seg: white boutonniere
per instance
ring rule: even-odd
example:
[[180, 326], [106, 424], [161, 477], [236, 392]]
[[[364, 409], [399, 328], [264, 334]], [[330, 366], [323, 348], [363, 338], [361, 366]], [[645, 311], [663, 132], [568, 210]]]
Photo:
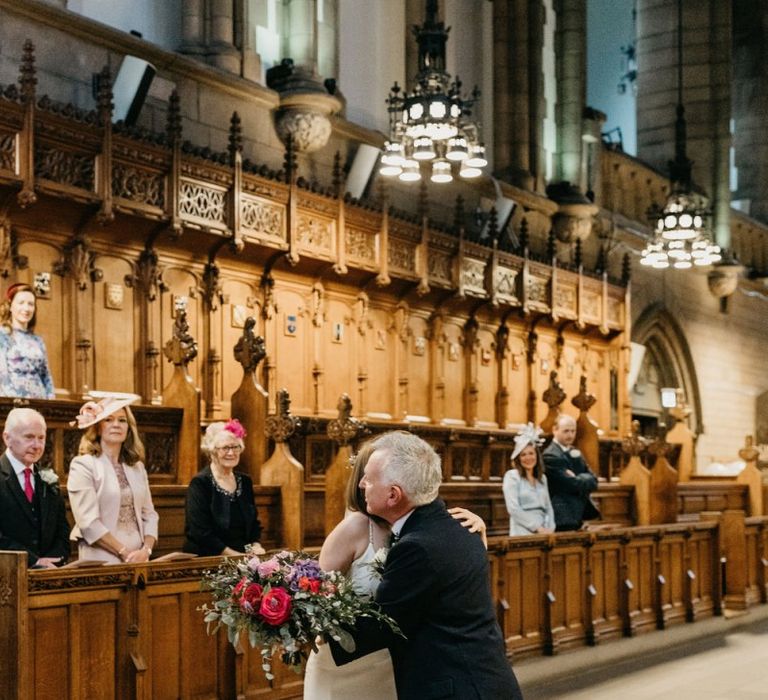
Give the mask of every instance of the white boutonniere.
[[55, 486], [58, 485], [59, 478], [57, 473], [52, 469], [48, 468], [39, 470], [38, 469], [38, 473], [41, 479], [47, 484], [51, 486]]
[[574, 448], [569, 451], [569, 454], [571, 457], [576, 459], [582, 456], [582, 455], [581, 451], [575, 448]]
[[388, 553], [388, 548], [382, 547], [377, 550], [373, 558], [368, 564], [372, 569], [374, 573], [378, 578], [382, 577]]

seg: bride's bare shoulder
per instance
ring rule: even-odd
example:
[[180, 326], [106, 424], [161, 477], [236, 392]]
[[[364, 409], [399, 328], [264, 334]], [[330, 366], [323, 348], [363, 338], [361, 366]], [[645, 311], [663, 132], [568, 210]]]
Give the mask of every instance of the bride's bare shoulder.
[[364, 551], [368, 541], [368, 518], [365, 514], [357, 512], [349, 512], [342, 521], [338, 523], [326, 539], [320, 552], [320, 563], [322, 568], [326, 570], [335, 570], [346, 571], [353, 560]]

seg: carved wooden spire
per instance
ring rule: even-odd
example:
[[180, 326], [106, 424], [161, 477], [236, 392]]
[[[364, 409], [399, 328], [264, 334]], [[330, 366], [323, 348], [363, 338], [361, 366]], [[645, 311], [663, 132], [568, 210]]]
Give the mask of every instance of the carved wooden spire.
[[265, 435], [276, 443], [283, 443], [288, 441], [296, 432], [301, 426], [301, 421], [299, 417], [291, 415], [290, 410], [290, 397], [287, 389], [280, 389], [277, 393], [277, 399], [276, 414], [267, 417], [265, 423]]
[[228, 147], [228, 151], [230, 158], [230, 163], [234, 164], [237, 153], [242, 153], [243, 148], [243, 144], [241, 120], [237, 111], [234, 111], [231, 118], [230, 123]]
[[171, 94], [169, 100], [167, 114], [166, 130], [168, 141], [172, 144], [180, 142], [182, 137], [182, 125], [180, 107], [180, 99], [177, 91], [175, 88]]
[[19, 82], [22, 102], [26, 103], [34, 100], [37, 82], [35, 64], [34, 46], [31, 40], [26, 40], [24, 44], [20, 70]]

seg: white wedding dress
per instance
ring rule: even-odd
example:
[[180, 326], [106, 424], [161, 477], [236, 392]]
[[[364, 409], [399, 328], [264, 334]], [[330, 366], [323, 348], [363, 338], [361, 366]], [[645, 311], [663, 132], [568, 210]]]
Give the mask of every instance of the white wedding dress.
[[[304, 700], [396, 700], [397, 696], [395, 686], [391, 658], [388, 649], [380, 650], [339, 667], [335, 664], [328, 644], [323, 644], [317, 653], [311, 653], [306, 665], [304, 681]], [[369, 528], [369, 545], [362, 555], [352, 562], [349, 574], [355, 588], [361, 594], [374, 595], [380, 579], [370, 565], [376, 554], [372, 540], [372, 528]]]

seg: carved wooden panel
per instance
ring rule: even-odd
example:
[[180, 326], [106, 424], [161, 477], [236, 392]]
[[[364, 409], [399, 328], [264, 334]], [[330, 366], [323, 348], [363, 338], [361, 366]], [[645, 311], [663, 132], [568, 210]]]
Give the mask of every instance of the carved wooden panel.
[[201, 181], [186, 178], [182, 178], [180, 183], [179, 202], [179, 213], [185, 220], [205, 226], [213, 225], [219, 227], [226, 226], [226, 190], [222, 187], [217, 187]]
[[653, 535], [649, 534], [633, 538], [625, 547], [624, 554], [625, 559], [624, 578], [621, 583], [622, 587], [623, 604], [625, 609], [625, 633], [633, 634], [654, 629], [657, 621], [655, 603], [656, 596], [655, 551], [655, 545]]
[[163, 174], [140, 168], [122, 162], [114, 162], [112, 166], [112, 194], [116, 197], [151, 206], [161, 208], [165, 206], [165, 178]]
[[0, 170], [5, 170], [15, 174], [17, 169], [16, 166], [16, 134], [12, 133], [0, 132]]
[[548, 604], [551, 629], [551, 645], [553, 650], [583, 644], [586, 638], [584, 601], [586, 586], [586, 552], [579, 542], [580, 535], [574, 535], [570, 538], [561, 538], [559, 547], [550, 552], [548, 565], [550, 598]]
[[540, 543], [521, 538], [510, 543], [510, 550], [504, 557], [502, 567], [504, 586], [498, 593], [510, 606], [503, 612], [502, 623], [507, 648], [515, 657], [542, 652], [544, 641], [541, 634], [544, 624], [542, 605], [546, 591], [542, 589], [545, 578], [545, 555]]
[[682, 532], [668, 532], [658, 541], [658, 573], [661, 578], [657, 578], [659, 594], [660, 622], [665, 626], [685, 621], [686, 613], [685, 588], [685, 540]]
[[273, 392], [280, 388], [287, 389], [291, 398], [292, 412], [298, 415], [314, 414], [315, 410], [312, 390], [314, 378], [312, 374], [311, 345], [312, 322], [307, 309], [307, 300], [297, 289], [281, 287], [275, 290], [275, 299], [276, 309], [271, 320], [267, 321], [265, 327], [268, 354], [267, 363], [274, 363], [274, 376], [270, 379], [269, 391]]
[[388, 250], [388, 263], [390, 272], [408, 277], [414, 276], [417, 270], [416, 263], [416, 244], [403, 239], [397, 238], [390, 236]]
[[411, 315], [409, 319], [407, 345], [405, 363], [408, 386], [408, 395], [407, 414], [414, 420], [430, 419], [431, 358], [430, 346], [431, 342], [428, 320], [421, 316]]
[[246, 234], [264, 242], [281, 245], [285, 245], [287, 241], [286, 212], [284, 205], [275, 203], [260, 197], [243, 194], [240, 200], [240, 221], [242, 233]]
[[520, 301], [518, 294], [518, 281], [520, 274], [520, 268], [508, 265], [498, 264], [495, 269], [493, 277], [493, 293], [495, 300], [499, 303], [511, 305], [518, 305]]
[[334, 259], [336, 254], [336, 222], [332, 219], [302, 212], [297, 216], [296, 234], [299, 250], [303, 253], [308, 253], [319, 258]]
[[78, 153], [51, 146], [36, 143], [34, 164], [36, 177], [52, 181], [56, 183], [90, 191], [94, 190], [95, 165], [93, 155]]
[[617, 535], [607, 535], [595, 543], [589, 552], [590, 573], [587, 584], [587, 599], [588, 639], [593, 642], [622, 636], [623, 626], [621, 598], [621, 538]]
[[607, 324], [610, 328], [619, 329], [623, 328], [624, 324], [624, 296], [617, 294], [614, 290], [610, 290], [608, 295], [607, 304]]
[[378, 233], [374, 231], [347, 225], [345, 229], [345, 246], [346, 256], [349, 264], [354, 266], [372, 270], [376, 269], [378, 265], [379, 249]]
[[578, 306], [577, 302], [578, 294], [578, 286], [576, 281], [571, 279], [565, 280], [558, 278], [554, 294], [554, 307], [553, 311], [560, 317], [574, 319], [578, 317]]
[[461, 425], [465, 424], [464, 401], [466, 365], [464, 360], [463, 331], [457, 320], [449, 319], [443, 325], [443, 332], [436, 349], [440, 356], [439, 369], [440, 373], [436, 379], [443, 397], [443, 415], [442, 419], [444, 423]]
[[535, 265], [530, 263], [525, 288], [525, 298], [526, 304], [529, 309], [545, 312], [549, 312], [550, 308], [551, 271], [547, 268], [541, 265]]
[[598, 281], [594, 280], [584, 279], [580, 302], [581, 310], [581, 317], [585, 322], [596, 325], [602, 323], [602, 284]]
[[461, 261], [460, 282], [461, 288], [465, 294], [482, 298], [487, 297], [486, 283], [486, 270], [488, 263], [486, 260], [480, 260], [468, 257], [463, 257]]
[[428, 266], [429, 284], [432, 286], [438, 286], [448, 288], [454, 286], [453, 275], [453, 259], [450, 253], [430, 248], [428, 255]]
[[498, 427], [496, 421], [496, 396], [498, 389], [498, 366], [497, 362], [495, 329], [481, 326], [478, 331], [474, 357], [475, 367], [475, 375], [474, 386], [470, 386], [470, 390], [476, 393], [476, 424], [486, 427]]

